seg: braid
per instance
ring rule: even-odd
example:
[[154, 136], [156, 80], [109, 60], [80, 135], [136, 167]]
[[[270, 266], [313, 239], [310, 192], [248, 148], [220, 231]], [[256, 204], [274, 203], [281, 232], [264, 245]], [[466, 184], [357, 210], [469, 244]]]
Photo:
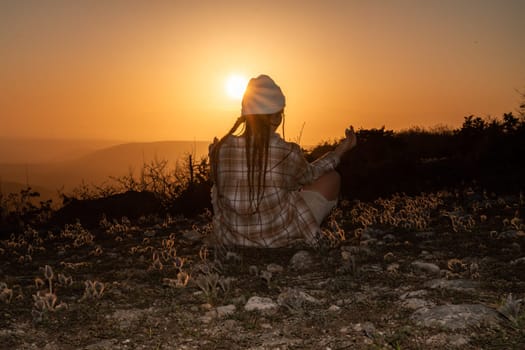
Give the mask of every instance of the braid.
[[[258, 211], [260, 202], [264, 193], [266, 181], [267, 162], [268, 158], [269, 140], [271, 133], [270, 115], [252, 115], [247, 116], [245, 133], [246, 147], [246, 155], [248, 174], [249, 197], [253, 211]], [[252, 206], [256, 203], [255, 207]]]
[[[228, 133], [221, 138], [212, 148], [210, 153], [211, 173], [213, 181], [216, 185], [218, 182], [218, 157], [219, 151], [226, 138], [234, 133], [246, 120], [245, 116], [240, 116], [236, 121], [233, 126]], [[217, 190], [219, 194], [219, 186], [217, 186]]]

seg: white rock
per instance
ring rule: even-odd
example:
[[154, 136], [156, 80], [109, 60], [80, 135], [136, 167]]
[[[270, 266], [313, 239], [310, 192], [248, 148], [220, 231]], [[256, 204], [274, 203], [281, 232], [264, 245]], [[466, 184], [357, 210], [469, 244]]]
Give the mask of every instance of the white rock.
[[213, 306], [209, 303], [205, 303], [200, 305], [200, 308], [205, 311], [209, 311], [213, 309]]
[[423, 308], [418, 310], [410, 318], [420, 326], [442, 328], [454, 330], [461, 329], [465, 329], [469, 327], [476, 327], [497, 326], [500, 321], [497, 311], [480, 304], [461, 304], [457, 305], [445, 305], [437, 306], [429, 309]]
[[435, 289], [443, 289], [459, 291], [475, 292], [480, 284], [479, 282], [470, 280], [458, 279], [454, 280], [440, 279], [434, 279], [425, 283], [424, 286], [428, 288]]
[[419, 261], [415, 261], [411, 263], [411, 265], [416, 271], [424, 273], [431, 274], [439, 275], [440, 273], [440, 268], [436, 264]]
[[430, 308], [435, 306], [434, 302], [427, 301], [423, 299], [417, 298], [410, 298], [403, 300], [404, 301], [400, 304], [405, 308], [413, 310], [417, 310], [423, 308]]
[[107, 340], [102, 340], [86, 346], [82, 349], [89, 350], [108, 349], [115, 349], [118, 342], [118, 340], [114, 339], [105, 339]]
[[314, 260], [310, 253], [308, 251], [302, 250], [294, 254], [290, 260], [289, 264], [291, 269], [300, 271], [305, 270], [311, 269], [312, 268], [314, 264]]
[[373, 323], [369, 322], [365, 322], [363, 323], [358, 323], [354, 325], [353, 329], [357, 332], [363, 332], [366, 336], [371, 337], [373, 337], [377, 332], [375, 327]]
[[522, 257], [511, 261], [510, 264], [511, 265], [516, 265], [525, 264], [525, 257]]
[[280, 273], [284, 271], [284, 268], [280, 265], [273, 263], [271, 263], [267, 265], [266, 270], [272, 273]]
[[348, 327], [344, 326], [340, 328], [339, 332], [343, 334], [348, 334], [350, 330]]
[[417, 291], [413, 291], [407, 292], [405, 293], [400, 296], [400, 299], [404, 300], [404, 299], [421, 297], [427, 295], [429, 291], [425, 290], [415, 290]]
[[336, 305], [331, 305], [328, 309], [329, 312], [337, 312], [341, 310], [341, 307], [340, 307]]
[[236, 310], [236, 306], [232, 304], [229, 305], [217, 307], [216, 312], [217, 310], [217, 315], [219, 318], [233, 314]]
[[216, 309], [212, 309], [212, 310], [206, 312], [202, 319], [212, 319], [218, 317], [217, 311]]
[[278, 305], [269, 298], [262, 297], [256, 296], [252, 296], [247, 302], [243, 308], [247, 311], [269, 311], [274, 310], [278, 308]]
[[320, 304], [321, 301], [313, 297], [307, 293], [301, 290], [294, 288], [289, 288], [279, 294], [277, 302], [279, 305], [287, 307], [294, 309], [298, 309], [306, 307], [309, 304]]
[[360, 267], [359, 271], [363, 272], [364, 273], [378, 273], [383, 272], [383, 268], [378, 264], [367, 264], [369, 265], [364, 265]]
[[400, 265], [397, 263], [392, 263], [387, 266], [386, 271], [393, 274], [399, 272]]
[[[205, 316], [200, 317], [200, 321], [203, 323], [207, 324], [211, 322], [216, 316], [216, 314], [212, 313], [212, 311], [209, 312], [204, 315]], [[215, 311], [214, 309], [213, 311]]]
[[469, 338], [463, 335], [459, 334], [451, 334], [451, 335], [444, 333], [440, 333], [431, 336], [425, 341], [427, 345], [437, 346], [441, 346], [445, 348], [458, 348], [466, 346], [469, 342]]

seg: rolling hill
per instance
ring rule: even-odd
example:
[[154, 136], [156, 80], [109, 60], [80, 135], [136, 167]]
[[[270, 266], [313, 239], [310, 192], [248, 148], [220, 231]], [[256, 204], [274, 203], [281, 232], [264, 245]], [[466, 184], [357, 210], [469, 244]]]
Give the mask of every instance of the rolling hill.
[[28, 184], [34, 188], [39, 188], [44, 192], [55, 192], [59, 190], [67, 192], [84, 183], [89, 185], [93, 184], [98, 185], [111, 180], [110, 177], [118, 177], [130, 174], [138, 175], [143, 166], [155, 160], [168, 160], [170, 168], [175, 168], [177, 161], [192, 153], [195, 159], [199, 159], [207, 154], [208, 142], [198, 141], [163, 141], [161, 142], [133, 143], [126, 143], [100, 149], [71, 160], [56, 162], [22, 163], [6, 163], [0, 164], [0, 181], [5, 184], [10, 183]]
[[42, 163], [59, 162], [73, 160], [86, 155], [97, 150], [124, 143], [121, 141], [112, 140], [62, 139], [48, 139], [0, 138], [0, 164], [6, 163], [13, 164], [25, 164]]

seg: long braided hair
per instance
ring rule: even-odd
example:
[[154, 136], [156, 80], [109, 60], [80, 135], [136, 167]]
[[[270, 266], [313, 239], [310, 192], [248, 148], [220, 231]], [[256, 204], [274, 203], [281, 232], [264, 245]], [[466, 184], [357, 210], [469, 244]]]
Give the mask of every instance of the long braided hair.
[[245, 151], [247, 168], [250, 205], [253, 211], [257, 211], [264, 192], [266, 181], [266, 175], [268, 160], [269, 141], [273, 131], [272, 119], [277, 116], [282, 117], [282, 130], [284, 138], [284, 112], [280, 111], [274, 114], [254, 115], [248, 115], [239, 117], [229, 132], [218, 141], [213, 147], [210, 153], [211, 173], [212, 178], [216, 186], [218, 196], [220, 197], [220, 189], [218, 176], [220, 167], [219, 160], [220, 149], [227, 137], [234, 134], [241, 125], [244, 124], [244, 130], [241, 136], [245, 138]]

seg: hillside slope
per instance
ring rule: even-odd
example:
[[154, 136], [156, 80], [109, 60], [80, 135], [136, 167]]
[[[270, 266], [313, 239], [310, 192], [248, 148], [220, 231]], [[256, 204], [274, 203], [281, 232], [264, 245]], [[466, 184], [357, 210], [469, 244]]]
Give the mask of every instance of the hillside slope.
[[117, 145], [99, 150], [73, 160], [53, 163], [11, 164], [0, 164], [0, 178], [6, 182], [28, 183], [33, 187], [41, 186], [50, 190], [63, 189], [68, 191], [78, 186], [83, 182], [87, 184], [101, 184], [113, 177], [118, 177], [132, 173], [137, 176], [144, 165], [156, 160], [167, 160], [172, 168], [176, 167], [177, 161], [190, 154], [194, 155], [195, 159], [199, 159], [207, 153], [208, 142], [199, 141], [164, 141], [162, 142], [138, 143], [130, 143]]

